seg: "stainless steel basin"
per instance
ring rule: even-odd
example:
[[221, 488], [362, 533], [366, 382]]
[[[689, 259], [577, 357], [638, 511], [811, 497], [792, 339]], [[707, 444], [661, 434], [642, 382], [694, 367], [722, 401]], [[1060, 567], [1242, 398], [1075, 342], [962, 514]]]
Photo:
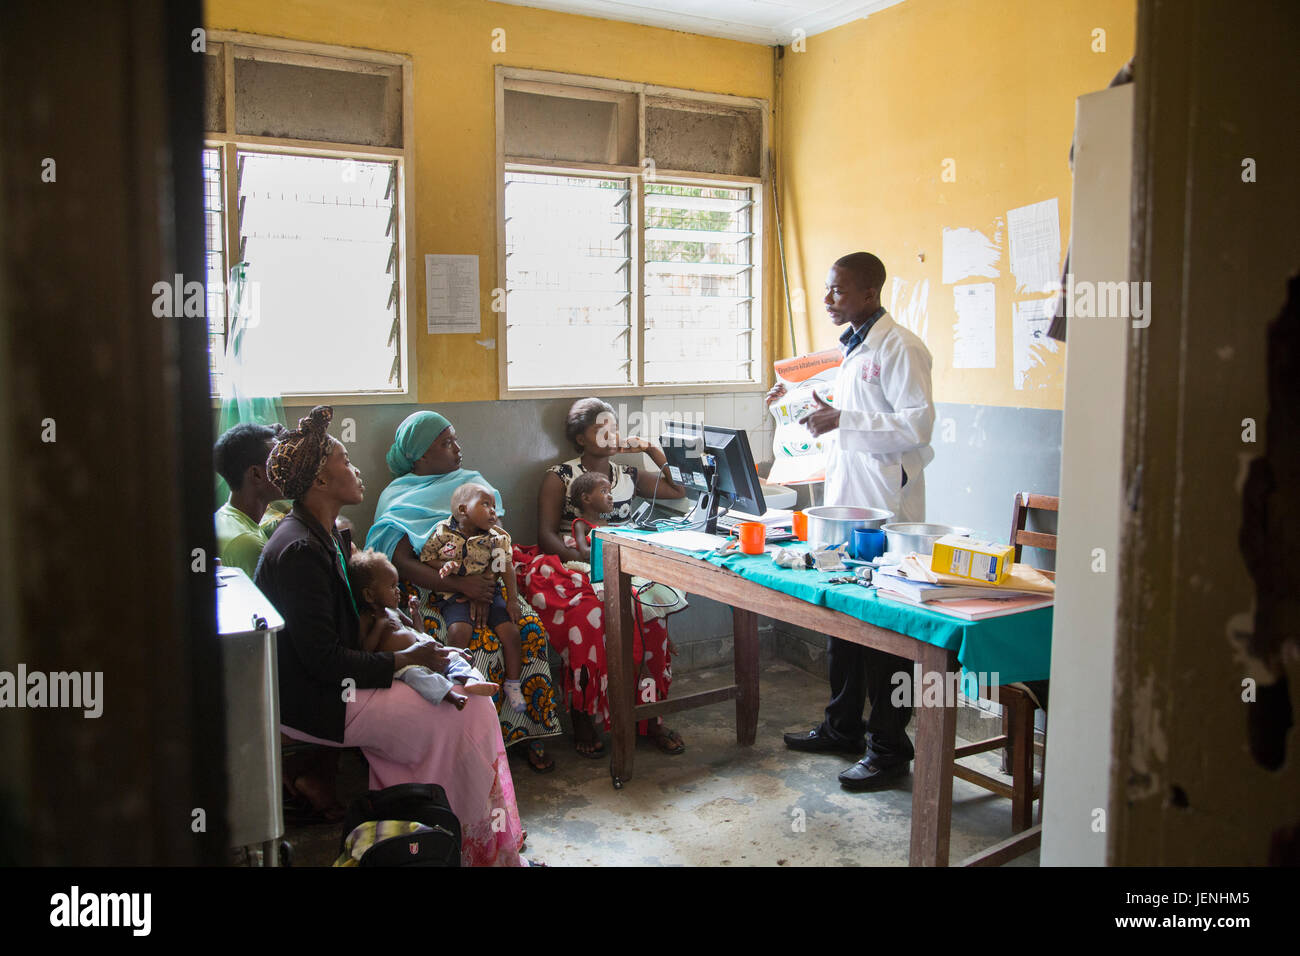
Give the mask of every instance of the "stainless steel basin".
[[878, 529], [893, 517], [893, 513], [887, 510], [852, 506], [821, 506], [804, 509], [808, 524], [808, 542], [815, 549], [833, 548], [841, 544], [850, 545], [853, 530], [860, 528], [873, 528]]
[[970, 529], [940, 524], [928, 523], [904, 522], [900, 523], [887, 523], [883, 525], [888, 553], [906, 554], [912, 552], [920, 554], [929, 554], [933, 552], [933, 545], [936, 540], [948, 534], [969, 535]]

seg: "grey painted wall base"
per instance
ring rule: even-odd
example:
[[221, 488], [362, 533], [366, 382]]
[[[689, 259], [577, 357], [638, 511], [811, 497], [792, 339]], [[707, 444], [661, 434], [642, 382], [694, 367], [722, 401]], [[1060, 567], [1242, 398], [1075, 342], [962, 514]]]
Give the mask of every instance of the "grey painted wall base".
[[[1054, 495], [1059, 491], [1062, 420], [1060, 411], [938, 403], [933, 440], [935, 459], [926, 470], [927, 520], [962, 525], [1001, 541], [1007, 537], [1014, 494], [1025, 490]], [[571, 398], [486, 402], [442, 403], [435, 407], [454, 423], [464, 450], [466, 467], [480, 471], [501, 490], [507, 513], [506, 525], [518, 543], [535, 543], [537, 491], [546, 467], [576, 454], [564, 442], [564, 420]], [[367, 487], [365, 502], [344, 512], [360, 531], [369, 530], [378, 496], [391, 479], [384, 458], [399, 423], [408, 415], [428, 405], [336, 405], [334, 433], [339, 433], [345, 421], [353, 421], [355, 441], [348, 445], [351, 458], [362, 471]], [[745, 405], [744, 420], [732, 418], [736, 427], [749, 427], [757, 461], [767, 461], [760, 425]], [[612, 399], [612, 403], [625, 420], [642, 412], [641, 398]], [[291, 428], [306, 410], [290, 407], [286, 412]], [[693, 414], [692, 399], [682, 399], [683, 414]], [[800, 488], [801, 506], [809, 502], [809, 489]], [[733, 415], [741, 415], [742, 401], [733, 403]]]
[[[1025, 491], [1055, 496], [1059, 494], [1062, 438], [1062, 415], [1061, 411], [938, 403], [933, 442], [936, 458], [926, 470], [927, 521], [970, 527], [979, 536], [1007, 542], [1015, 494]], [[1021, 560], [1049, 570], [1054, 568], [1054, 554], [1027, 548]], [[1049, 523], [1029, 525], [1032, 529], [1055, 533], [1055, 518]]]

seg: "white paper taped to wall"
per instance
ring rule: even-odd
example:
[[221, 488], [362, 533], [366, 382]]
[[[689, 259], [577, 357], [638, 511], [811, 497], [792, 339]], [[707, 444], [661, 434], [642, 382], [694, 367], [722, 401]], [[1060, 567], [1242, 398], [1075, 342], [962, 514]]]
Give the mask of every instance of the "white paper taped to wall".
[[1010, 254], [1010, 267], [1016, 281], [1016, 291], [1040, 294], [1059, 284], [1061, 246], [1057, 198], [1047, 200], [1008, 211], [1007, 220]]
[[[911, 283], [894, 275], [892, 283], [888, 311], [893, 319], [925, 341], [928, 335], [928, 298], [930, 279], [925, 279]], [[909, 296], [909, 283], [911, 287]]]
[[953, 292], [957, 321], [954, 327], [954, 339], [953, 368], [990, 369], [996, 367], [996, 323], [995, 290], [993, 283], [979, 283], [955, 286]]
[[481, 333], [479, 290], [479, 257], [475, 255], [444, 255], [426, 254], [425, 261], [427, 334]]
[[1014, 385], [1016, 389], [1023, 390], [1028, 375], [1032, 368], [1045, 364], [1043, 356], [1059, 350], [1059, 343], [1046, 335], [1054, 313], [1055, 297], [1023, 301], [1014, 304], [1013, 325]]
[[968, 228], [944, 229], [942, 231], [942, 283], [950, 284], [974, 277], [997, 278], [1000, 274], [996, 266], [1002, 255], [999, 244], [978, 230]]

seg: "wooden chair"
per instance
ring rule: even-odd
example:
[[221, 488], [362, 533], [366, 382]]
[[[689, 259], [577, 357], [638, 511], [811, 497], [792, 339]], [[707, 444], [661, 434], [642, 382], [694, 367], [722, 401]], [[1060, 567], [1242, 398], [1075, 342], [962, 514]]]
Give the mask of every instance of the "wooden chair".
[[[998, 700], [1003, 709], [1001, 734], [983, 741], [955, 748], [953, 776], [1011, 800], [1013, 836], [967, 859], [963, 866], [995, 866], [1028, 852], [1040, 844], [1042, 783], [1034, 784], [1034, 755], [1044, 753], [1044, 746], [1034, 741], [1034, 717], [1045, 696], [1046, 682], [1004, 684], [998, 687]], [[1015, 547], [1014, 560], [1019, 563], [1023, 547], [1028, 546], [1056, 552], [1057, 535], [1025, 530], [1029, 511], [1059, 512], [1059, 497], [1020, 492], [1015, 498], [1009, 543]], [[999, 748], [1003, 750], [1003, 772], [1012, 775], [1011, 785], [955, 761]], [[1039, 825], [1033, 823], [1033, 802], [1040, 800]], [[1043, 574], [1054, 580], [1055, 572], [1043, 570]]]

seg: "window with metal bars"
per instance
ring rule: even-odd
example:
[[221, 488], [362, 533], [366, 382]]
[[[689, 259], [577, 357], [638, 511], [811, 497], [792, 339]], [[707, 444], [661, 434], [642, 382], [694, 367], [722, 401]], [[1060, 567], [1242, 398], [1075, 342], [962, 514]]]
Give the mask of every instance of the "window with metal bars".
[[573, 385], [629, 385], [632, 381], [631, 185], [629, 179], [507, 172], [505, 191], [507, 374], [512, 388], [552, 388]]
[[[759, 337], [755, 322], [755, 188], [703, 182], [653, 182], [579, 174], [508, 170], [505, 175], [506, 361], [508, 387], [513, 390], [556, 388], [700, 384], [752, 384], [759, 381]], [[639, 230], [643, 255], [634, 257]]]
[[755, 353], [758, 338], [754, 325], [754, 275], [753, 189], [702, 183], [649, 183], [644, 184], [644, 345], [643, 378], [644, 384], [745, 383], [755, 382], [758, 357]]
[[227, 274], [225, 252], [223, 214], [224, 208], [221, 151], [215, 148], [204, 148], [203, 153], [206, 311], [209, 329], [209, 360], [211, 393], [215, 395], [221, 392], [221, 360], [225, 345], [227, 329], [226, 298], [225, 290]]
[[411, 396], [414, 352], [403, 330], [415, 297], [405, 275], [414, 263], [406, 228], [413, 197], [404, 171], [411, 158], [411, 137], [405, 122], [413, 87], [411, 59], [404, 55], [212, 30], [205, 60], [208, 84], [203, 121], [208, 141], [204, 156], [208, 307], [214, 395], [224, 388], [301, 400], [345, 395], [361, 402]]
[[[276, 361], [277, 356], [293, 355], [294, 362], [278, 362], [274, 376], [278, 392], [285, 396], [402, 391], [400, 232], [396, 161], [379, 161], [239, 149], [235, 150], [238, 204], [230, 231], [238, 237], [239, 259], [246, 264], [258, 348], [244, 360], [261, 365]], [[215, 385], [226, 326], [224, 303], [215, 300], [211, 289], [220, 287], [212, 272], [223, 267], [220, 228], [208, 227], [209, 299], [210, 317]], [[221, 188], [213, 189], [209, 219], [222, 216]], [[219, 154], [215, 161], [216, 178], [220, 178]], [[233, 262], [223, 263], [226, 275]], [[256, 376], [270, 382], [271, 374]]]

